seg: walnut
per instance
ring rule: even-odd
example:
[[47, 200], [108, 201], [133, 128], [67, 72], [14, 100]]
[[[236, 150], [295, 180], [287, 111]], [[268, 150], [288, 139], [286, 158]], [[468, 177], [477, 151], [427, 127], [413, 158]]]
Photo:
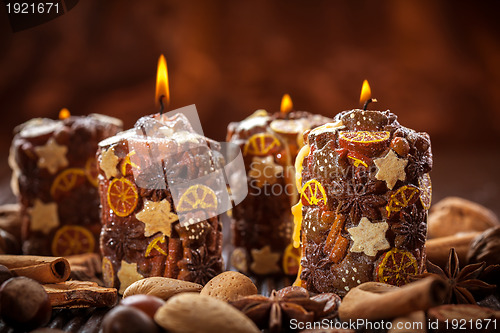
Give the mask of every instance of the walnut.
[[486, 266], [491, 265], [500, 264], [500, 256], [498, 255], [500, 252], [500, 226], [496, 226], [487, 230], [475, 238], [471, 244], [469, 250], [467, 254], [467, 259], [468, 263], [473, 263], [486, 262]]
[[428, 220], [428, 237], [431, 238], [450, 236], [460, 232], [482, 231], [500, 224], [495, 214], [484, 206], [478, 204], [468, 200], [456, 197], [449, 197], [440, 201], [431, 208]]

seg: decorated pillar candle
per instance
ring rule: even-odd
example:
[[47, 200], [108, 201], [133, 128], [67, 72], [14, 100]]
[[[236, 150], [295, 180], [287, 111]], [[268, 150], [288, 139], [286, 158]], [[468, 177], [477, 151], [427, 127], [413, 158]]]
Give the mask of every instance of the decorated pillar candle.
[[333, 122], [312, 130], [305, 135], [307, 144], [302, 149], [296, 161], [298, 185], [300, 189], [301, 201], [292, 209], [295, 221], [294, 242], [296, 246], [302, 245], [301, 270], [296, 284], [301, 285], [314, 292], [334, 292], [343, 296], [352, 288], [369, 280], [400, 286], [410, 282], [411, 276], [423, 272], [425, 260], [425, 244], [427, 225], [427, 214], [431, 198], [431, 186], [429, 174], [432, 167], [431, 143], [428, 134], [400, 126], [394, 113], [356, 109], [339, 113]]
[[281, 113], [270, 114], [264, 110], [259, 110], [243, 121], [232, 123], [228, 126], [227, 140], [240, 146], [243, 153], [245, 166], [247, 171], [248, 194], [244, 201], [232, 209], [232, 244], [235, 248], [231, 255], [231, 264], [241, 272], [258, 275], [279, 274], [296, 274], [298, 269], [300, 253], [299, 249], [294, 249], [291, 243], [293, 224], [290, 207], [298, 201], [297, 190], [295, 186], [293, 162], [298, 151], [302, 145], [302, 131], [328, 122], [331, 119], [301, 111], [291, 111], [291, 102], [285, 95]]
[[[222, 228], [217, 212], [219, 194], [209, 181], [199, 185], [172, 184], [174, 179], [197, 179], [208, 175], [222, 165], [223, 159], [219, 152], [219, 144], [195, 132], [185, 116], [179, 113], [171, 117], [157, 114], [140, 118], [132, 129], [100, 142], [98, 153], [102, 227], [100, 243], [103, 260], [103, 271], [104, 281], [107, 286], [119, 288], [120, 294], [132, 283], [144, 277], [159, 276], [181, 279], [203, 284], [222, 271]], [[179, 219], [181, 212], [188, 222], [193, 221], [197, 223], [180, 223]], [[179, 196], [174, 198], [173, 185]]]
[[98, 142], [117, 133], [121, 128], [121, 120], [101, 115], [77, 116], [69, 116], [68, 110], [64, 109], [60, 113], [61, 120], [54, 120], [43, 118], [32, 119], [16, 128], [9, 158], [9, 163], [13, 171], [11, 185], [21, 205], [23, 252], [27, 254], [62, 256], [98, 251], [98, 243], [100, 231], [99, 200], [97, 177], [96, 154]]

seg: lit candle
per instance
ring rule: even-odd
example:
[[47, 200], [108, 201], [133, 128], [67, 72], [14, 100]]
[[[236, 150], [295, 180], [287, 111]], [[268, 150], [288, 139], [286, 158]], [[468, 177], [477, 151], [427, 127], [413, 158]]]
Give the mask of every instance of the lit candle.
[[217, 187], [207, 183], [194, 185], [189, 182], [179, 184], [174, 180], [195, 179], [206, 177], [222, 164], [218, 144], [195, 132], [184, 114], [178, 113], [172, 116], [162, 113], [169, 100], [168, 81], [164, 56], [159, 59], [155, 100], [161, 109], [160, 113], [140, 118], [132, 129], [100, 142], [98, 154], [99, 168], [99, 185], [102, 209], [101, 251], [103, 258], [103, 271], [104, 281], [107, 286], [118, 288], [121, 294], [132, 283], [144, 277], [159, 276], [181, 279], [203, 284], [222, 271], [222, 230], [218, 212], [221, 202]]
[[243, 152], [245, 166], [247, 171], [248, 196], [232, 210], [232, 244], [235, 248], [231, 256], [231, 264], [241, 272], [259, 275], [263, 275], [284, 273], [293, 275], [297, 273], [300, 252], [291, 245], [293, 225], [290, 206], [296, 203], [298, 199], [295, 182], [293, 162], [303, 142], [302, 134], [305, 130], [326, 123], [332, 119], [302, 111], [293, 111], [293, 104], [289, 95], [285, 94], [282, 99], [280, 112], [270, 114], [264, 110], [259, 110], [243, 121], [232, 123], [228, 126], [227, 140], [238, 145]]
[[314, 292], [334, 292], [343, 296], [352, 288], [364, 282], [375, 281], [401, 286], [408, 282], [411, 276], [422, 272], [424, 268], [427, 213], [431, 199], [431, 186], [428, 172], [432, 169], [432, 155], [428, 133], [418, 132], [398, 124], [396, 115], [388, 111], [365, 111], [370, 100], [369, 85], [365, 83], [360, 102], [364, 104], [364, 109], [356, 109], [342, 112], [335, 117], [334, 122], [311, 130], [307, 136], [307, 144], [301, 151], [296, 161], [301, 198], [300, 202], [292, 209], [295, 221], [294, 243], [297, 247], [302, 243], [301, 271], [296, 284], [301, 285]]
[[98, 142], [117, 133], [123, 124], [118, 119], [96, 114], [85, 116], [71, 116], [67, 109], [61, 109], [58, 120], [43, 118], [32, 119], [16, 128], [9, 158], [9, 163], [13, 171], [11, 185], [21, 204], [23, 251], [26, 254], [63, 256], [98, 251], [100, 229], [99, 206], [99, 197], [97, 189], [97, 170], [95, 156]]

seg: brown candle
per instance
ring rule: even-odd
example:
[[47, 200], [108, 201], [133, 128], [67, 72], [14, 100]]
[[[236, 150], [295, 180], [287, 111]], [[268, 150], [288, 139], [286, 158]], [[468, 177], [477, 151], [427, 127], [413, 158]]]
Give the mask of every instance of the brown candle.
[[99, 197], [97, 189], [97, 170], [95, 156], [98, 142], [117, 133], [121, 128], [121, 120], [101, 115], [79, 116], [70, 116], [68, 110], [62, 109], [61, 120], [41, 119], [33, 119], [17, 127], [11, 148], [9, 163], [13, 171], [11, 186], [21, 204], [23, 252], [29, 254], [63, 256], [98, 251], [98, 243], [100, 231], [99, 204]]

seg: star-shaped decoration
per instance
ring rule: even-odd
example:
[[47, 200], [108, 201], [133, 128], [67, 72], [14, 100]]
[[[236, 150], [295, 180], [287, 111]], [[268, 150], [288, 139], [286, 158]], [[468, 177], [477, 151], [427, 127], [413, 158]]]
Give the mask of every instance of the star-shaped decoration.
[[65, 146], [57, 144], [56, 140], [52, 136], [46, 143], [45, 145], [36, 147], [34, 149], [36, 154], [39, 158], [37, 164], [39, 168], [46, 168], [51, 174], [55, 174], [60, 168], [64, 168], [68, 165], [68, 161], [66, 155], [68, 148]]
[[146, 200], [144, 202], [144, 206], [142, 210], [136, 214], [136, 218], [145, 224], [144, 236], [148, 237], [151, 236], [158, 232], [160, 232], [166, 236], [171, 237], [172, 223], [178, 220], [178, 216], [171, 211], [171, 203], [166, 199], [162, 199], [164, 200], [158, 202]]
[[354, 252], [363, 252], [369, 256], [375, 256], [379, 250], [384, 250], [390, 248], [389, 242], [386, 240], [385, 234], [388, 228], [388, 223], [384, 221], [379, 223], [371, 223], [367, 217], [362, 217], [358, 226], [347, 229], [354, 243], [349, 251]]
[[120, 282], [120, 286], [119, 293], [122, 294], [124, 293], [125, 289], [133, 283], [139, 280], [144, 278], [137, 270], [137, 263], [128, 263], [122, 259], [120, 268], [118, 271], [117, 276]]
[[278, 263], [281, 255], [278, 253], [272, 253], [269, 244], [261, 249], [252, 249], [251, 254], [253, 261], [250, 266], [250, 268], [254, 273], [262, 275], [270, 274], [279, 272], [280, 270]]
[[386, 183], [388, 188], [392, 189], [398, 180], [404, 181], [406, 178], [405, 168], [409, 160], [398, 158], [396, 153], [391, 149], [385, 157], [379, 158], [374, 160], [375, 165], [377, 166], [378, 170], [375, 176], [379, 180], [384, 180]]
[[28, 212], [29, 212], [31, 219], [31, 231], [40, 231], [47, 235], [54, 227], [59, 226], [59, 221], [57, 209], [57, 204], [53, 202], [45, 204], [38, 199], [36, 199], [33, 207], [29, 208]]
[[100, 168], [104, 171], [107, 179], [109, 179], [113, 177], [117, 177], [119, 176], [119, 172], [118, 171], [117, 166], [119, 162], [119, 158], [115, 155], [114, 149], [113, 147], [106, 150], [101, 153], [101, 159], [99, 164]]
[[274, 156], [268, 156], [263, 158], [254, 157], [250, 166], [249, 176], [256, 180], [257, 187], [262, 187], [266, 184], [272, 184], [276, 183], [278, 175], [283, 172], [283, 167], [274, 163]]

